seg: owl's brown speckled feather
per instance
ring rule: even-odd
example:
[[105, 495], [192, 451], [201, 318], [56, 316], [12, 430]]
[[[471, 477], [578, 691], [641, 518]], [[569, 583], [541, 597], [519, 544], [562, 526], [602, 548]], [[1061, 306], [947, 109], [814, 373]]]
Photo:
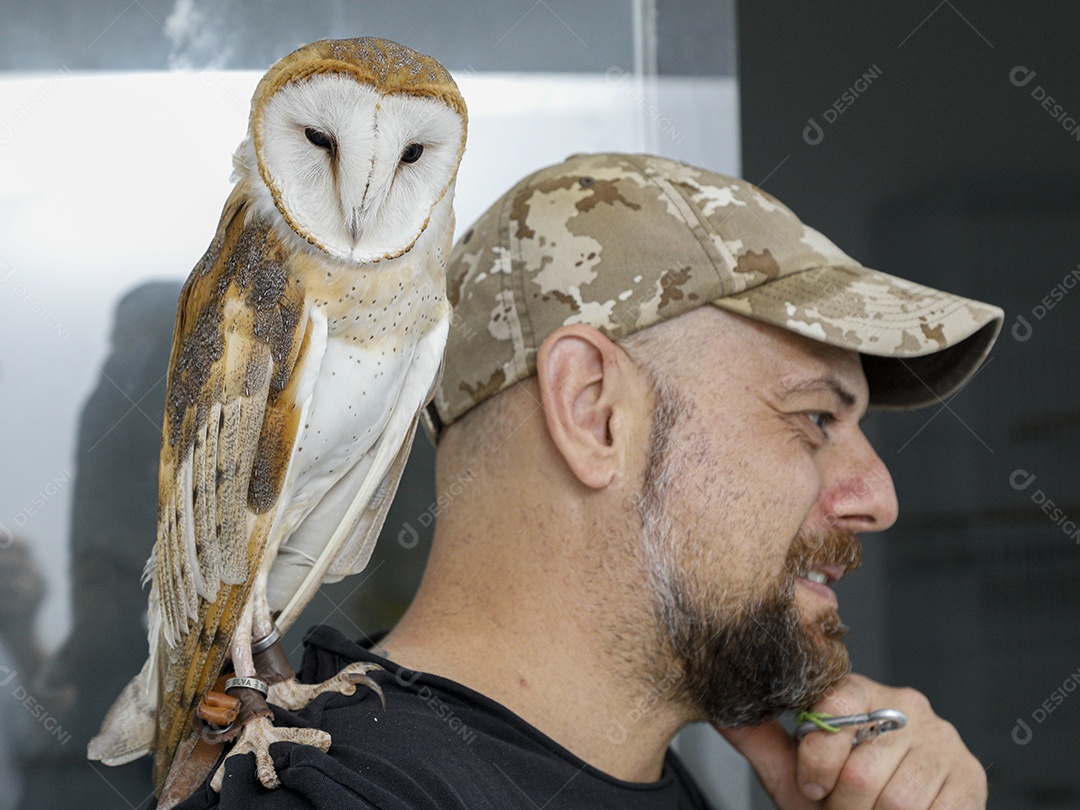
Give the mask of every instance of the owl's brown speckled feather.
[[[156, 548], [157, 595], [167, 629], [177, 633], [185, 652], [164, 668], [162, 690], [180, 710], [159, 714], [158, 744], [155, 757], [155, 785], [163, 781], [177, 746], [190, 732], [190, 720], [199, 699], [212, 685], [229, 653], [228, 645], [252, 585], [251, 572], [258, 569], [301, 418], [301, 404], [296, 401], [297, 369], [310, 342], [304, 340], [308, 322], [303, 288], [280, 244], [266, 225], [244, 225], [248, 207], [235, 192], [226, 205], [216, 238], [181, 292], [170, 366], [159, 482], [159, 541]], [[187, 518], [194, 520], [198, 538], [197, 569], [191, 565], [181, 529]], [[190, 516], [179, 480], [187, 457], [194, 457]], [[216, 591], [214, 602], [199, 597], [198, 590]], [[204, 588], [191, 588], [191, 582], [204, 582]]]

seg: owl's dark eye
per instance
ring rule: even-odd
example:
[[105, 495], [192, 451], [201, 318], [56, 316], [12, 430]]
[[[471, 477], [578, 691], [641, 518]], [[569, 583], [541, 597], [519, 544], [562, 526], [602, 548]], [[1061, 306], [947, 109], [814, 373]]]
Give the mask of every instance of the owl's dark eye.
[[417, 143], [413, 143], [406, 146], [400, 159], [402, 163], [412, 164], [416, 162], [422, 155], [424, 148], [422, 144]]
[[334, 142], [330, 136], [319, 130], [308, 126], [305, 130], [305, 135], [310, 143], [320, 148], [328, 150], [332, 150], [334, 146]]

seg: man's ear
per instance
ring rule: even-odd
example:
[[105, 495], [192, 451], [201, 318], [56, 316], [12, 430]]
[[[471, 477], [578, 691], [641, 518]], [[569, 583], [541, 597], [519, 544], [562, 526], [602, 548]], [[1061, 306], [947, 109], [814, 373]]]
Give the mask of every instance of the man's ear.
[[575, 476], [588, 487], [600, 489], [611, 483], [626, 456], [628, 426], [623, 416], [629, 405], [628, 398], [632, 393], [631, 378], [635, 371], [625, 352], [595, 328], [583, 325], [560, 327], [542, 342], [537, 355], [537, 373], [547, 427], [553, 442]]

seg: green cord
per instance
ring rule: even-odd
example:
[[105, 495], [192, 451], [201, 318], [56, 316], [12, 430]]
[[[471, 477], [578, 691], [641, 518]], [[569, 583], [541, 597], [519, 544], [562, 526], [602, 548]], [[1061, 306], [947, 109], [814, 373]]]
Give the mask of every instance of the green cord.
[[800, 712], [795, 718], [797, 723], [810, 722], [816, 725], [819, 729], [832, 733], [838, 733], [842, 730], [840, 727], [828, 724], [826, 721], [835, 717], [831, 714], [822, 712]]

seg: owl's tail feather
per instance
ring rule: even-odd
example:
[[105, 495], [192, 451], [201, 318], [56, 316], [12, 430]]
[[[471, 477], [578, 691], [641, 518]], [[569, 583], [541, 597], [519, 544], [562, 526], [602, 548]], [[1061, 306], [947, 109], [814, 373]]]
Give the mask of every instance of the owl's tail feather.
[[151, 656], [137, 676], [128, 684], [107, 713], [100, 731], [88, 744], [88, 758], [112, 766], [121, 765], [152, 753], [156, 728], [156, 714], [158, 702], [157, 687], [157, 678], [153, 670], [153, 660]]

